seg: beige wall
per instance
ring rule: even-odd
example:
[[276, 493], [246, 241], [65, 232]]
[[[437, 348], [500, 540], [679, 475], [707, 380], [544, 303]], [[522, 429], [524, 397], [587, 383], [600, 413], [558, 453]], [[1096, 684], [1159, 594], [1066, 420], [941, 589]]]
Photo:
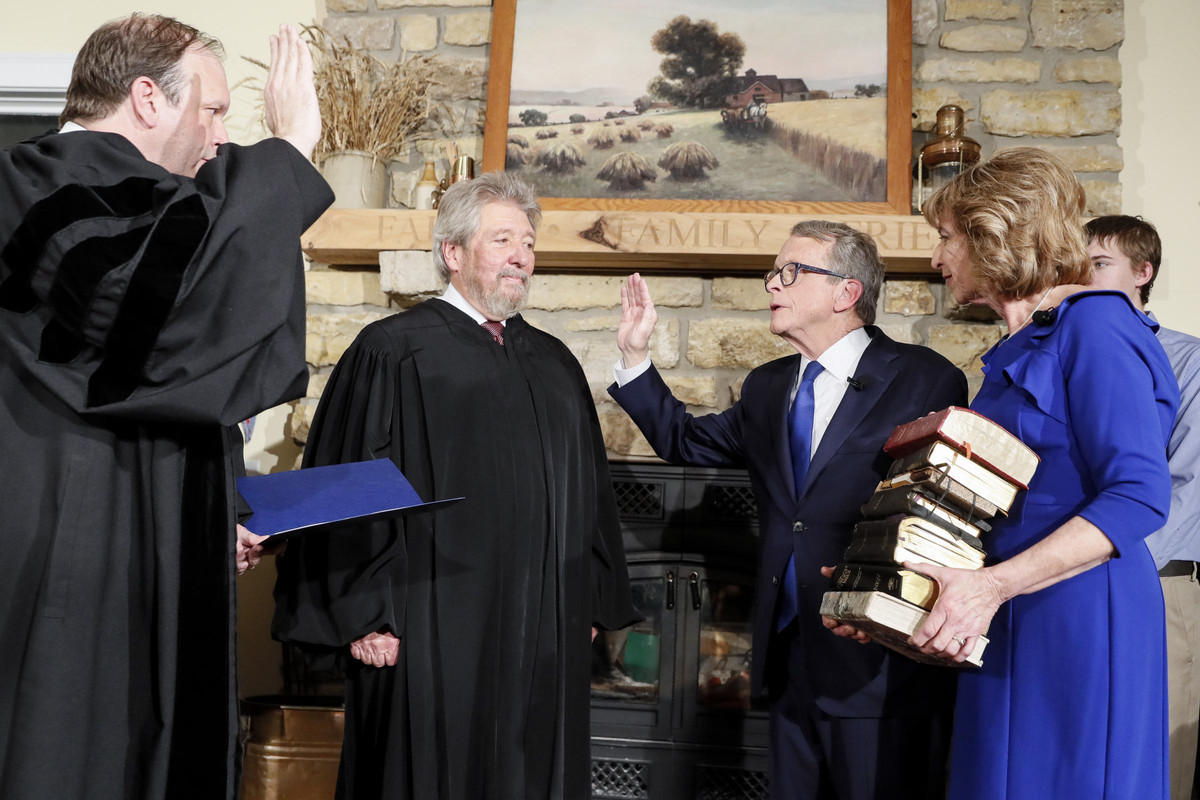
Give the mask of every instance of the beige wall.
[[[227, 51], [226, 68], [231, 86], [243, 78], [259, 75], [262, 71], [244, 61], [242, 55], [265, 61], [269, 59], [268, 36], [276, 31], [281, 22], [310, 23], [324, 14], [322, 0], [257, 0], [253, 3], [222, 0], [201, 4], [179, 0], [159, 0], [142, 9], [175, 17], [221, 39]], [[0, 53], [45, 52], [73, 54], [92, 31], [105, 21], [127, 14], [138, 7], [119, 0], [70, 0], [52, 6], [52, 14], [47, 14], [47, 7], [35, 2], [5, 3], [4, 24], [0, 26]], [[235, 141], [246, 143], [261, 138], [260, 129], [254, 128], [254, 100], [250, 91], [234, 91], [230, 130]]]
[[1125, 152], [1125, 168], [1122, 174], [1124, 213], [1142, 215], [1156, 224], [1164, 243], [1164, 262], [1149, 305], [1164, 324], [1200, 337], [1200, 199], [1200, 147], [1196, 147], [1200, 123], [1200, 93], [1195, 86], [1195, 76], [1200, 75], [1200, 49], [1196, 46], [1195, 33], [1200, 30], [1200, 3], [1175, 0], [1142, 0], [1125, 4], [1126, 39], [1119, 52], [1123, 75], [1123, 123], [1119, 140]]

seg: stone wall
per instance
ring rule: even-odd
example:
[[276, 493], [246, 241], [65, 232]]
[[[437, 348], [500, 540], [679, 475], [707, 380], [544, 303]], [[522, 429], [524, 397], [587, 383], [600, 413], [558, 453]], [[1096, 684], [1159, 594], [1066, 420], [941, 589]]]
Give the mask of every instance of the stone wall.
[[[985, 156], [1008, 146], [1032, 144], [1052, 150], [1072, 164], [1088, 192], [1090, 214], [1119, 211], [1121, 155], [1116, 139], [1120, 122], [1118, 47], [1123, 36], [1123, 9], [1120, 0], [913, 0], [914, 150], [923, 144], [937, 108], [950, 101], [963, 105], [970, 121], [967, 133], [983, 143]], [[655, 277], [649, 282], [661, 315], [651, 355], [676, 394], [698, 412], [723, 410], [736, 399], [747, 370], [791, 350], [767, 330], [766, 294], [758, 277]], [[488, 0], [328, 0], [327, 26], [386, 54], [439, 52], [481, 76], [470, 97], [456, 99], [464, 125], [453, 140], [462, 153], [482, 158], [483, 89], [491, 13]], [[442, 291], [427, 253], [384, 253], [378, 270], [313, 264], [308, 276], [308, 357], [313, 373], [308, 399], [297, 403], [288, 426], [293, 437], [303, 443], [317, 401], [333, 365], [363, 325]], [[649, 447], [605, 393], [615, 360], [620, 278], [573, 273], [542, 274], [535, 277], [526, 319], [564, 340], [580, 360], [591, 384], [610, 452], [617, 457], [649, 455]], [[980, 382], [979, 358], [1003, 333], [988, 309], [957, 306], [938, 280], [889, 280], [881, 297], [877, 324], [895, 339], [934, 347], [967, 372], [973, 390]], [[415, 152], [393, 166], [392, 205], [404, 205], [426, 154]]]
[[380, 58], [395, 60], [410, 55], [436, 55], [450, 66], [466, 75], [466, 96], [451, 99], [461, 126], [448, 141], [417, 143], [390, 165], [391, 206], [403, 208], [410, 204], [412, 191], [421, 176], [425, 158], [445, 159], [447, 144], [458, 153], [472, 156], [478, 164], [482, 156], [482, 139], [492, 11], [490, 0], [326, 0], [327, 17], [321, 23], [332, 33], [348, 37], [352, 43], [364, 45]]
[[1036, 145], [1058, 154], [1076, 171], [1088, 195], [1088, 214], [1120, 213], [1120, 173], [1124, 161], [1117, 140], [1121, 119], [1119, 46], [1125, 34], [1122, 0], [913, 0], [913, 70], [914, 152], [926, 141], [921, 132], [931, 130], [937, 108], [951, 102], [963, 107], [970, 121], [966, 133], [982, 143], [985, 157], [998, 150], [1017, 145]]
[[[650, 355], [678, 397], [699, 413], [725, 409], [737, 398], [744, 375], [756, 365], [793, 351], [768, 331], [766, 297], [761, 278], [648, 277], [648, 282], [660, 316]], [[362, 326], [444, 290], [426, 252], [384, 253], [379, 272], [316, 267], [308, 273], [308, 359], [313, 370], [308, 399], [298, 402], [289, 422], [291, 435], [302, 443], [330, 371]], [[649, 446], [605, 393], [618, 353], [616, 346], [621, 278], [573, 273], [535, 274], [525, 315], [528, 322], [561, 338], [580, 361], [593, 391], [609, 451], [616, 456], [650, 456]], [[940, 284], [921, 280], [888, 280], [881, 298], [877, 324], [897, 341], [928, 344], [965, 369], [975, 387], [980, 380], [979, 357], [999, 339], [1002, 331], [987, 309], [957, 306]]]

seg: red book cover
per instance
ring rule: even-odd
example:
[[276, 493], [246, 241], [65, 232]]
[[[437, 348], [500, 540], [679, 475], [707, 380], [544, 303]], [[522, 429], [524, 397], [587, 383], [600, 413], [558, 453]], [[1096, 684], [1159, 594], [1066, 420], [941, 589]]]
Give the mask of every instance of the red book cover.
[[1036, 453], [1003, 427], [984, 416], [967, 408], [952, 406], [943, 410], [898, 426], [893, 431], [883, 447], [885, 453], [896, 459], [935, 441], [941, 441], [1007, 480], [1026, 488], [1040, 460]]

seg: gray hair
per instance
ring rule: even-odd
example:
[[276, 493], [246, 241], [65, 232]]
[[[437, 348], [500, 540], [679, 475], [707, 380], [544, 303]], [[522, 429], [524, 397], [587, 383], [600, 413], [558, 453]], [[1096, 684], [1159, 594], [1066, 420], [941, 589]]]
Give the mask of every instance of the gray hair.
[[829, 269], [859, 281], [864, 291], [855, 306], [855, 313], [865, 326], [875, 322], [876, 308], [883, 281], [885, 268], [879, 256], [877, 247], [873, 238], [842, 223], [822, 220], [807, 220], [797, 223], [791, 230], [791, 236], [833, 243], [829, 256]]
[[508, 202], [524, 211], [535, 232], [541, 219], [541, 207], [531, 187], [522, 179], [511, 173], [500, 171], [485, 173], [474, 179], [454, 183], [442, 195], [434, 229], [432, 252], [435, 266], [441, 279], [448, 283], [452, 275], [443, 255], [442, 244], [447, 242], [453, 245], [466, 246], [478, 231], [483, 207], [494, 202]]

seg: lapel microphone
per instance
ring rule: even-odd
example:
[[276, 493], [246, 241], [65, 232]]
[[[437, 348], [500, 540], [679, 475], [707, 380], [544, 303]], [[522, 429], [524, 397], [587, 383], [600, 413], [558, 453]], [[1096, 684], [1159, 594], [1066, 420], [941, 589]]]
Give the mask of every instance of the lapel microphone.
[[857, 380], [853, 377], [847, 377], [846, 382], [857, 391], [862, 391], [866, 386], [866, 382]]
[[1048, 309], [1036, 311], [1031, 315], [1032, 322], [1037, 326], [1042, 327], [1047, 327], [1053, 325], [1056, 317], [1057, 311], [1056, 307], [1052, 307]]

